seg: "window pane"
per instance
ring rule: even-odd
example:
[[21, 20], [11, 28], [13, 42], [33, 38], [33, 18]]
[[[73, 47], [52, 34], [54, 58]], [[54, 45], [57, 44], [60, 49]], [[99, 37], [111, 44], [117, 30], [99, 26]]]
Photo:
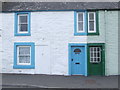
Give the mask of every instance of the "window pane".
[[89, 24], [89, 29], [90, 31], [94, 31], [94, 21], [90, 21]]
[[19, 19], [20, 23], [19, 21], [20, 25], [22, 23], [27, 23], [27, 16], [19, 16]]
[[91, 57], [93, 57], [93, 53], [91, 53]]
[[93, 58], [91, 58], [91, 62], [93, 62]]
[[100, 62], [100, 58], [98, 58], [98, 62]]
[[100, 51], [100, 48], [97, 48], [97, 51]]
[[96, 62], [96, 58], [94, 58], [94, 62]]
[[94, 51], [96, 51], [96, 47], [94, 47]]
[[19, 47], [19, 55], [30, 55], [30, 47]]
[[100, 53], [97, 53], [97, 57], [100, 57]]
[[78, 22], [78, 31], [83, 31], [83, 22]]
[[20, 27], [20, 31], [27, 31], [27, 29], [28, 25], [26, 24], [21, 24]]
[[91, 46], [90, 51], [93, 51], [93, 48]]
[[94, 53], [94, 57], [96, 57], [96, 53]]
[[30, 56], [20, 56], [19, 59], [19, 63], [30, 63]]
[[83, 21], [83, 13], [78, 13], [78, 21]]
[[89, 20], [94, 20], [94, 13], [89, 13]]

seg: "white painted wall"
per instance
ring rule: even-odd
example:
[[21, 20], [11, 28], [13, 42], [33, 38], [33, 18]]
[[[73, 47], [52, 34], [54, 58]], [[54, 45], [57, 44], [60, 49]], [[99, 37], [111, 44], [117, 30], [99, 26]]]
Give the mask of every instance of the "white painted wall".
[[[6, 56], [2, 59], [3, 61], [3, 73], [21, 73], [40, 74], [52, 74], [67, 75], [68, 73], [68, 43], [86, 43], [87, 41], [87, 40], [86, 36], [74, 36], [74, 12], [72, 11], [68, 11], [64, 12], [61, 11], [57, 12], [32, 12], [31, 15], [31, 36], [15, 36], [14, 38], [14, 13], [3, 13], [2, 15], [4, 19], [3, 20], [3, 41], [4, 39], [3, 46], [3, 51], [4, 49], [3, 56]], [[13, 49], [14, 45], [14, 42], [35, 42], [35, 69], [13, 69], [13, 57], [14, 53]]]

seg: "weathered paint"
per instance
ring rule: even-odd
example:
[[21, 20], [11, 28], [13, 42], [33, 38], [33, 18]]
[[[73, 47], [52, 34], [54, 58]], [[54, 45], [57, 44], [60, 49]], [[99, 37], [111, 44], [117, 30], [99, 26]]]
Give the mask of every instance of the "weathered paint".
[[105, 60], [105, 74], [108, 75], [117, 75], [118, 73], [118, 11], [99, 11], [99, 35], [93, 36], [88, 36], [87, 41], [89, 43], [105, 43], [105, 57], [106, 55]]
[[[2, 58], [3, 62], [2, 62], [4, 65], [2, 69], [3, 69], [3, 73], [17, 73], [36, 74], [51, 74], [64, 75], [68, 75], [68, 43], [86, 43], [87, 41], [87, 36], [74, 36], [74, 11], [58, 11], [54, 12], [31, 12], [31, 36], [14, 36], [14, 13], [3, 13], [3, 19], [4, 17], [3, 24], [3, 40], [4, 40], [3, 44], [3, 48], [4, 52], [3, 51], [3, 56], [7, 56]], [[14, 42], [34, 42], [35, 44], [35, 69], [13, 69], [13, 63], [14, 57], [13, 59], [14, 53]]]

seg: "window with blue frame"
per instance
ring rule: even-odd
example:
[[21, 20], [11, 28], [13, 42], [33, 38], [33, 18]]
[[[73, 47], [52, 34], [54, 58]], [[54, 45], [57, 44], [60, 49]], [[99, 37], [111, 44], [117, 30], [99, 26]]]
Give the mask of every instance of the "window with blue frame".
[[98, 11], [75, 11], [74, 14], [74, 22], [75, 20], [74, 25], [74, 35], [77, 35], [75, 36], [80, 35], [99, 35], [99, 33], [98, 28], [99, 30], [98, 25]]
[[15, 36], [30, 36], [31, 35], [30, 32], [30, 12], [18, 12], [16, 13], [15, 14]]
[[34, 43], [30, 42], [23, 42], [25, 43], [21, 42], [16, 42], [18, 43], [14, 43], [14, 64], [13, 68], [16, 69], [34, 69], [35, 67], [35, 47]]

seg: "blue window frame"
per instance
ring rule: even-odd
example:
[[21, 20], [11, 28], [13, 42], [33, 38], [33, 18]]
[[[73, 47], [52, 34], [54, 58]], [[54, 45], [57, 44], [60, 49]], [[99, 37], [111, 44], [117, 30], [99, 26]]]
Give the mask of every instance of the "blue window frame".
[[86, 11], [75, 11], [74, 14], [74, 34], [75, 36], [80, 35], [87, 35], [86, 24]]
[[35, 46], [33, 42], [17, 42], [15, 43], [14, 44], [14, 63], [13, 68], [16, 69], [34, 69], [35, 67]]
[[30, 36], [31, 35], [30, 24], [31, 19], [30, 21], [31, 16], [30, 12], [16, 12], [15, 15], [15, 26], [14, 35], [17, 36]]

